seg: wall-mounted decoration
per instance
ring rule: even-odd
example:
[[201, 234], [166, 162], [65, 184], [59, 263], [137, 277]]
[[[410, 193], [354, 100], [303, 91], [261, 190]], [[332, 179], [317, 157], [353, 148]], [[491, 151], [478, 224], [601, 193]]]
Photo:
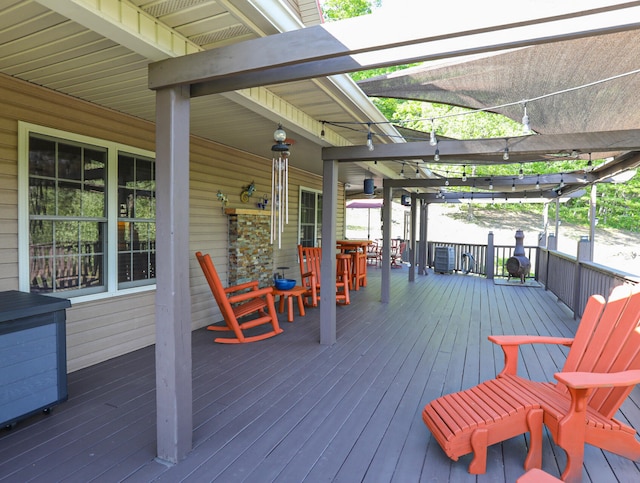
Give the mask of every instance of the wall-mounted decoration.
[[217, 194], [217, 198], [222, 204], [222, 209], [224, 212], [224, 210], [228, 203], [228, 197], [219, 190], [218, 190]]
[[240, 198], [243, 203], [248, 203], [249, 199], [253, 194], [255, 190], [255, 183], [252, 181], [248, 186], [244, 187], [243, 186], [243, 191], [241, 193]]
[[265, 193], [260, 201], [256, 204], [259, 209], [266, 209], [267, 206], [269, 201], [268, 197], [269, 196]]

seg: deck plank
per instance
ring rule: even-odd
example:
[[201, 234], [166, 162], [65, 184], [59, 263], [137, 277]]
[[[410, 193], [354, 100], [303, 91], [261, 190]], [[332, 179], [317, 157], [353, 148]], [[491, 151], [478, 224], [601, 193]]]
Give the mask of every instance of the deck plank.
[[[308, 309], [305, 317], [296, 316], [291, 325], [282, 314], [283, 335], [253, 344], [232, 346], [213, 343], [214, 334], [203, 329], [193, 332], [193, 449], [184, 461], [172, 466], [155, 461], [155, 367], [153, 346], [68, 375], [70, 400], [56, 408], [50, 416], [36, 416], [20, 423], [13, 431], [0, 432], [0, 482], [8, 481], [223, 481], [304, 481], [367, 482], [446, 481], [466, 482], [489, 481], [512, 482], [524, 472], [522, 466], [527, 448], [527, 437], [520, 436], [489, 448], [487, 474], [476, 477], [467, 473], [470, 455], [455, 462], [447, 458], [421, 421], [421, 408], [432, 399], [494, 377], [503, 365], [502, 351], [487, 340], [488, 334], [521, 333], [570, 337], [577, 326], [570, 313], [544, 288], [500, 286], [475, 275], [428, 274], [408, 284], [406, 268], [392, 271], [391, 302], [380, 304], [380, 269], [369, 267], [369, 286], [352, 294], [352, 305], [337, 308], [338, 342], [330, 347], [319, 345], [319, 309]], [[632, 481], [640, 479], [639, 464], [588, 446], [583, 481]], [[530, 377], [548, 380], [564, 363], [566, 348], [542, 345], [524, 349], [520, 369]], [[545, 433], [542, 468], [557, 476], [564, 466], [564, 455]], [[635, 388], [619, 415], [634, 427], [640, 427], [640, 388]]]

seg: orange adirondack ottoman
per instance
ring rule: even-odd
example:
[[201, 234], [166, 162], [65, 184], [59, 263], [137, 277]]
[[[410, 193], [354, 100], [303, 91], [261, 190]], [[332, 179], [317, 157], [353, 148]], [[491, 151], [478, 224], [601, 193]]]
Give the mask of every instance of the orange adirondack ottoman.
[[[524, 469], [540, 468], [542, 439], [539, 434], [539, 421], [540, 413], [555, 442], [567, 452], [567, 465], [562, 475], [563, 481], [581, 481], [585, 442], [634, 460], [640, 460], [640, 442], [635, 438], [636, 431], [613, 417], [640, 378], [640, 287], [631, 288], [625, 285], [614, 288], [606, 304], [603, 297], [596, 295], [589, 299], [574, 339], [540, 336], [489, 336], [491, 341], [500, 345], [505, 353], [505, 366], [497, 378], [461, 392], [441, 397], [427, 404], [423, 412], [423, 420], [448, 456], [455, 460], [464, 454], [474, 451], [474, 458], [469, 468], [471, 473], [483, 473], [486, 469], [486, 446], [528, 431], [532, 432], [530, 446]], [[571, 347], [562, 372], [554, 374], [559, 383], [534, 382], [517, 375], [519, 345], [526, 343], [559, 344]]]

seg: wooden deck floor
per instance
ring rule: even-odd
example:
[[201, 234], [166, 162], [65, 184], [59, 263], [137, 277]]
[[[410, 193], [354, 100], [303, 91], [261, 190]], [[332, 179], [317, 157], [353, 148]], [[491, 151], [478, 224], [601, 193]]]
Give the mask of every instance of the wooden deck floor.
[[[439, 395], [466, 388], [495, 376], [502, 366], [502, 354], [485, 339], [490, 333], [521, 333], [571, 336], [576, 325], [568, 312], [544, 289], [502, 286], [475, 276], [431, 274], [408, 284], [406, 270], [392, 270], [392, 302], [380, 304], [379, 270], [369, 269], [369, 287], [352, 294], [352, 305], [338, 308], [338, 342], [331, 347], [319, 346], [318, 309], [310, 309], [290, 325], [282, 313], [283, 335], [243, 347], [214, 344], [212, 333], [200, 330], [193, 333], [194, 417], [193, 450], [179, 465], [167, 466], [155, 460], [155, 400], [154, 351], [152, 346], [69, 375], [69, 401], [55, 408], [52, 414], [23, 421], [14, 429], [0, 431], [0, 481], [15, 482], [39, 481], [100, 482], [132, 481], [247, 482], [359, 482], [477, 481], [514, 482], [523, 472], [522, 465], [527, 448], [524, 436], [490, 447], [487, 474], [476, 477], [467, 473], [468, 455], [453, 463], [444, 455], [421, 421], [422, 406]], [[583, 475], [586, 482], [640, 481], [640, 466], [631, 461], [587, 446]], [[541, 346], [525, 350], [521, 367], [532, 379], [547, 380], [563, 364], [563, 349]], [[564, 454], [545, 436], [542, 468], [557, 477], [564, 466]], [[640, 429], [640, 391], [637, 387], [619, 416]]]

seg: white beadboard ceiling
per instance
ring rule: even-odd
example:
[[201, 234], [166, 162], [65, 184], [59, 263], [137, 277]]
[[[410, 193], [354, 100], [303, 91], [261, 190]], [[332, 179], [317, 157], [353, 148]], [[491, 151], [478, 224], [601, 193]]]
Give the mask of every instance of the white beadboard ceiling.
[[[124, 0], [0, 0], [0, 72], [106, 107], [150, 121], [155, 120], [155, 93], [148, 88], [147, 73], [148, 63], [169, 57], [214, 48], [318, 23], [320, 19], [317, 0]], [[346, 75], [269, 86], [192, 99], [191, 129], [193, 134], [269, 158], [273, 132], [280, 121], [293, 141], [291, 164], [317, 174], [322, 173], [321, 146], [363, 145], [367, 133], [326, 125], [327, 137], [320, 138], [321, 120], [363, 122], [384, 120], [362, 92]], [[373, 176], [378, 187], [382, 185], [381, 177], [400, 178], [401, 162], [341, 163], [339, 173], [341, 181], [349, 183], [354, 194], [361, 191], [363, 178]], [[376, 142], [383, 142], [384, 137], [376, 135]], [[393, 128], [374, 126], [373, 130]], [[638, 109], [630, 101], [629, 109]], [[539, 78], [544, 79], [548, 73], [541, 73]]]

